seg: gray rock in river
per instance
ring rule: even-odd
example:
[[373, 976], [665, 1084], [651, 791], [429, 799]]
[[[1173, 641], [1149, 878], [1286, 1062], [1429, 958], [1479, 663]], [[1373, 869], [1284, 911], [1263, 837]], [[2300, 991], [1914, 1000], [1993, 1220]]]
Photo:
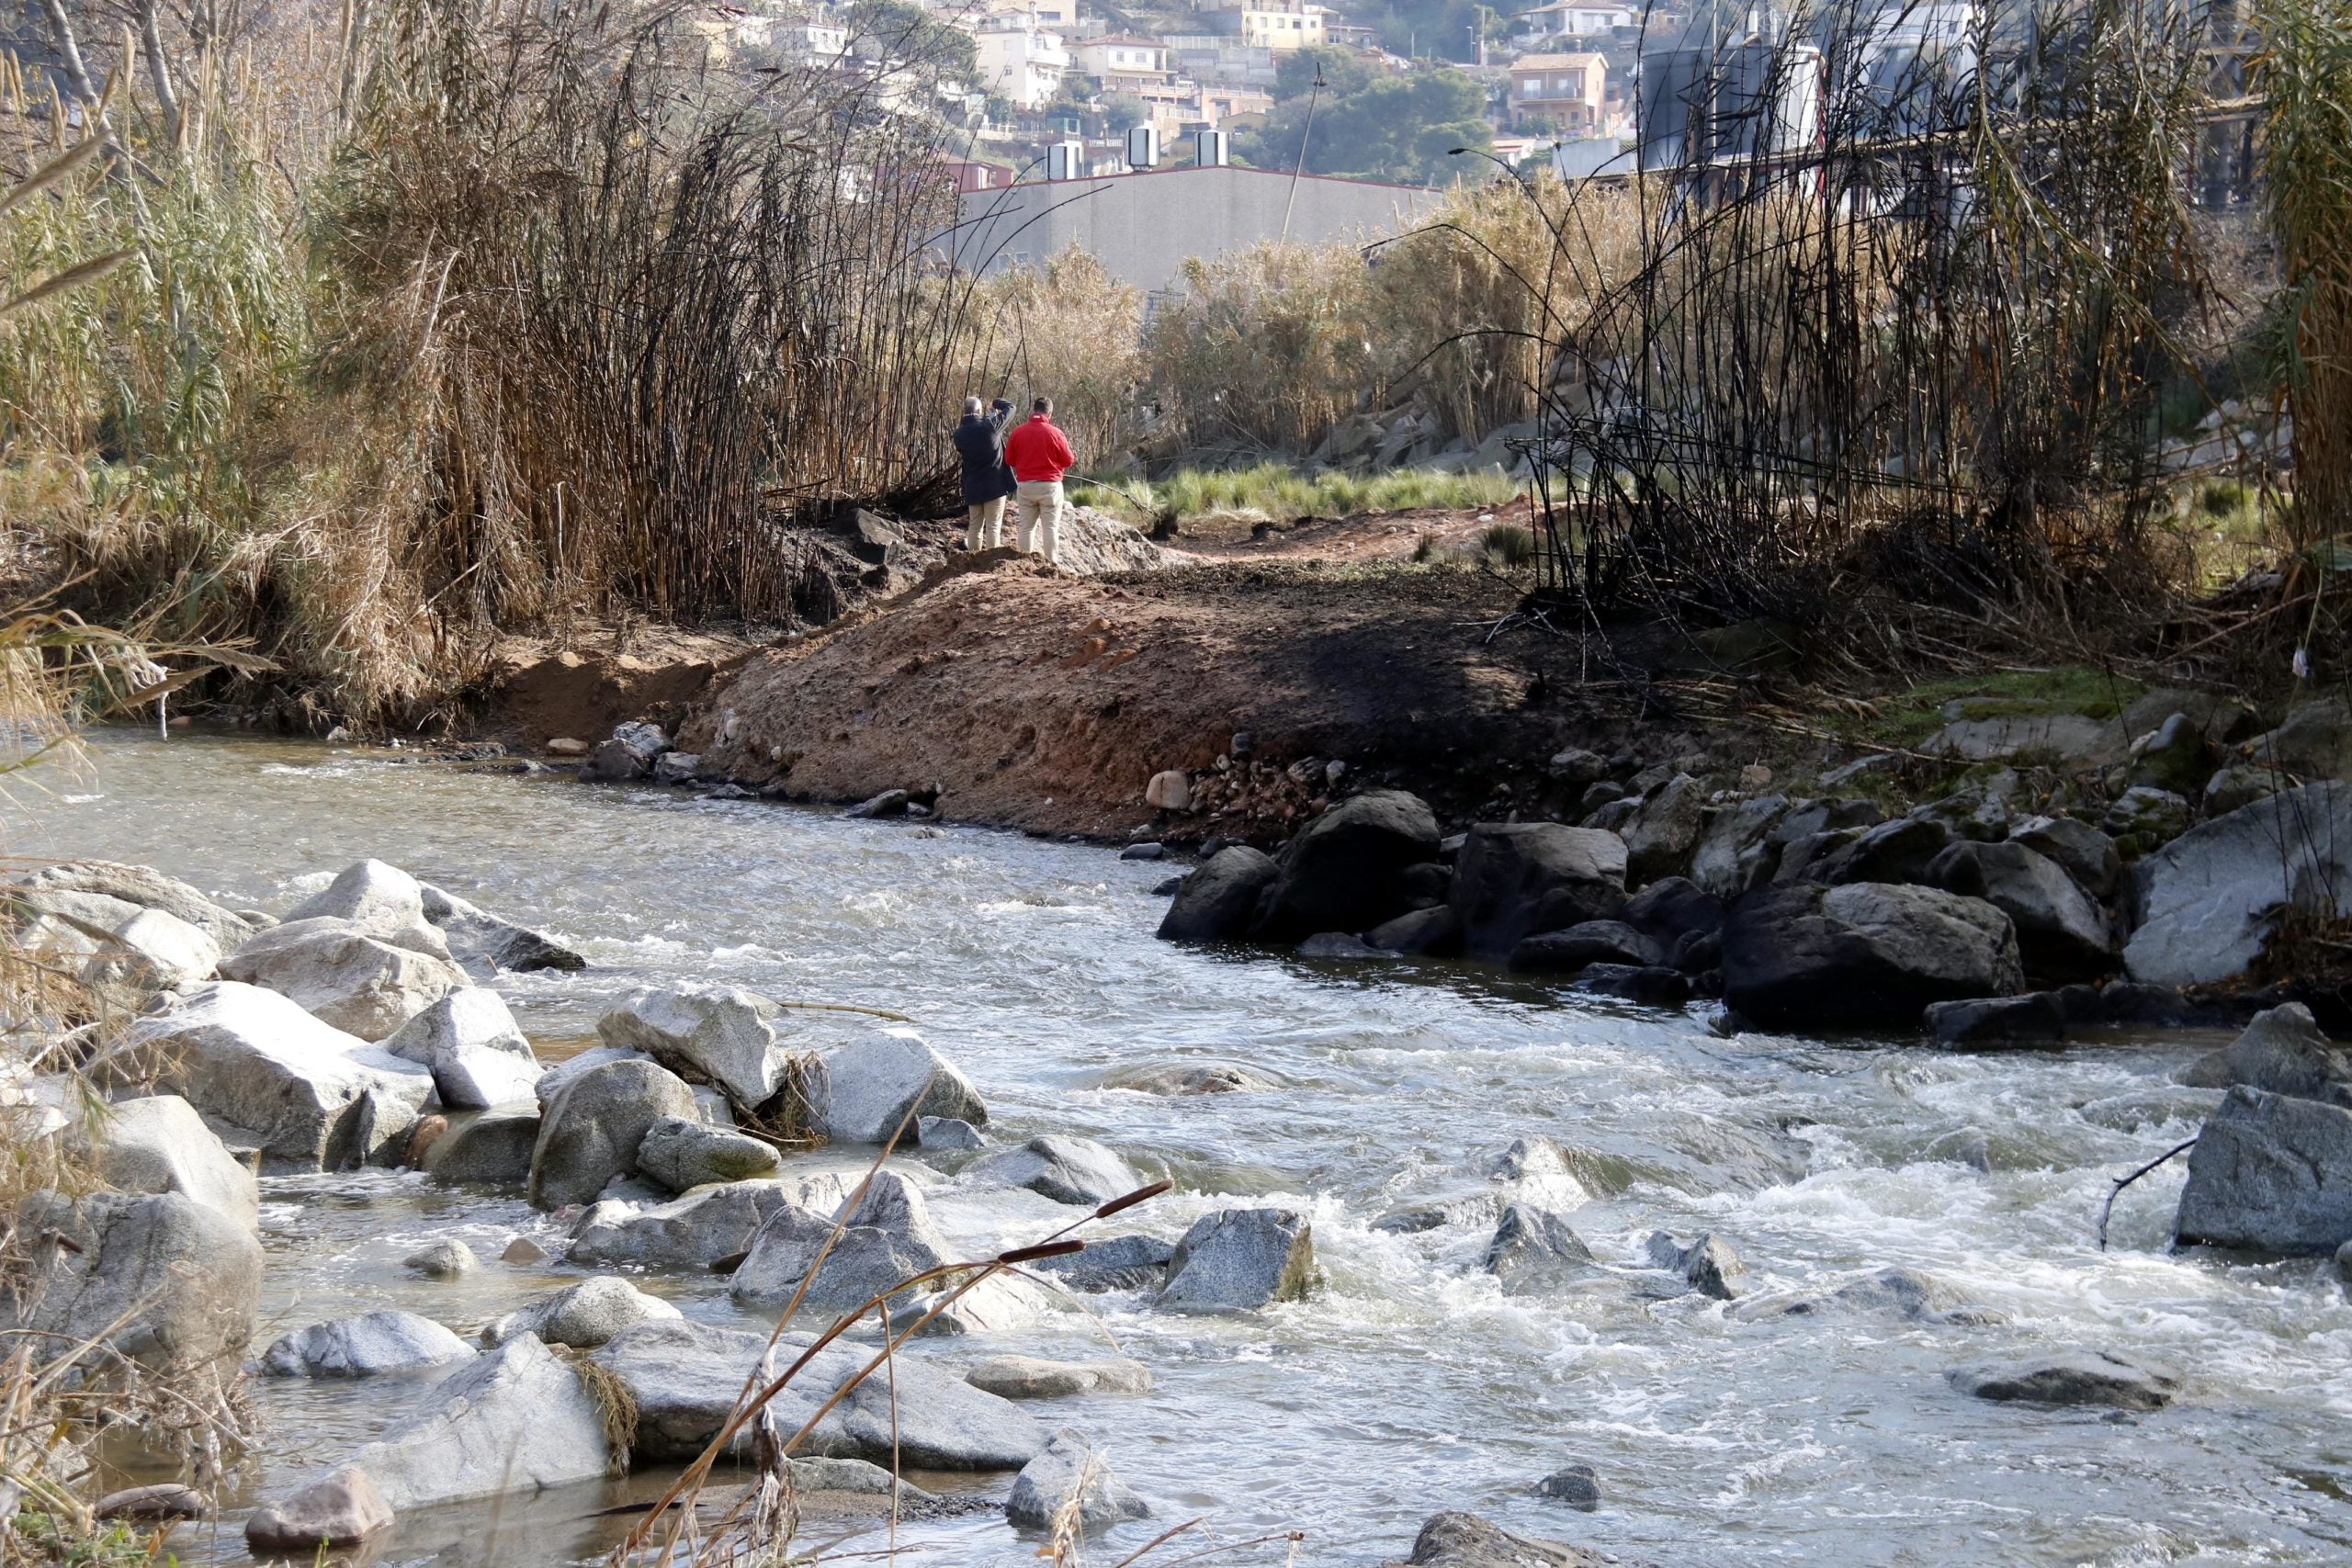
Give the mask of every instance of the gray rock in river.
[[1344, 932], [1318, 932], [1298, 943], [1294, 951], [1295, 956], [1304, 960], [1332, 962], [1365, 962], [1392, 960], [1401, 955], [1373, 945], [1358, 936]]
[[608, 739], [595, 745], [581, 767], [579, 776], [582, 782], [628, 782], [650, 778], [658, 757], [673, 749], [669, 739], [660, 727], [645, 721], [628, 721], [616, 726]]
[[1252, 847], [1237, 845], [1221, 850], [1183, 879], [1156, 933], [1162, 940], [1180, 942], [1233, 942], [1245, 936], [1262, 893], [1274, 882], [1279, 871], [1272, 859]]
[[782, 1007], [772, 999], [736, 987], [686, 981], [668, 987], [638, 987], [607, 1010], [598, 1021], [598, 1036], [610, 1046], [641, 1051], [683, 1078], [717, 1085], [738, 1109], [750, 1110], [768, 1102], [786, 1084], [794, 1071], [796, 1055], [781, 1039]]
[[[796, 1451], [952, 1471], [1016, 1471], [1045, 1448], [1047, 1433], [1028, 1413], [915, 1357], [899, 1357], [889, 1374], [860, 1381]], [[631, 1393], [639, 1409], [637, 1451], [648, 1460], [674, 1461], [696, 1456], [723, 1428], [768, 1348], [768, 1336], [718, 1328], [688, 1320], [645, 1323], [628, 1329], [592, 1355]], [[871, 1354], [837, 1345], [819, 1353], [771, 1404], [786, 1433], [797, 1432], [834, 1392], [859, 1376]], [[800, 1357], [809, 1342], [806, 1336], [785, 1335], [775, 1349], [778, 1373]], [[749, 1451], [749, 1425], [732, 1444], [733, 1451]]]
[[329, 886], [288, 910], [281, 924], [297, 924], [314, 919], [334, 920], [390, 943], [444, 960], [452, 957], [445, 937], [424, 916], [421, 885], [407, 871], [370, 858], [353, 863], [335, 875]]
[[1099, 1393], [1140, 1395], [1151, 1391], [1151, 1374], [1141, 1362], [1129, 1359], [1088, 1362], [1056, 1361], [1029, 1356], [1006, 1354], [988, 1358], [967, 1369], [965, 1380], [975, 1387], [1009, 1400], [1049, 1399]]
[[1679, 1274], [1693, 1290], [1718, 1300], [1732, 1301], [1740, 1295], [1748, 1271], [1747, 1264], [1729, 1245], [1713, 1233], [1705, 1233], [1686, 1247], [1664, 1231], [1651, 1233], [1645, 1247], [1652, 1266]]
[[368, 1041], [381, 1041], [437, 1000], [472, 983], [453, 962], [377, 937], [343, 919], [321, 918], [294, 920], [261, 932], [219, 964], [222, 979], [256, 985], [286, 996], [323, 1022]]
[[1251, 1311], [1275, 1303], [1305, 1299], [1317, 1278], [1311, 1224], [1295, 1212], [1272, 1209], [1223, 1209], [1207, 1213], [1193, 1223], [1171, 1253], [1166, 1280], [1154, 1303], [1161, 1310], [1199, 1313]]
[[697, 1118], [665, 1118], [651, 1124], [639, 1145], [636, 1163], [640, 1173], [673, 1192], [683, 1193], [708, 1183], [750, 1180], [774, 1175], [779, 1168], [779, 1156], [773, 1146], [746, 1134], [707, 1124]]
[[978, 1151], [987, 1146], [985, 1135], [973, 1124], [959, 1118], [936, 1116], [922, 1116], [917, 1123], [917, 1144], [922, 1149], [933, 1153]]
[[1260, 903], [1249, 933], [1253, 941], [1295, 943], [1320, 931], [1361, 932], [1407, 911], [1400, 880], [1407, 867], [1437, 858], [1440, 835], [1430, 807], [1417, 796], [1396, 790], [1372, 790], [1345, 799], [1306, 824], [1277, 856], [1278, 875]]
[[2156, 1410], [2172, 1402], [2183, 1382], [2177, 1369], [2111, 1352], [2064, 1352], [1950, 1370], [1946, 1378], [1957, 1391], [1981, 1399], [2065, 1405], [2093, 1405], [2141, 1411]]
[[1804, 884], [1775, 885], [1743, 900], [1733, 910], [1724, 933], [1725, 1000], [1737, 1011], [1767, 1028], [1815, 1024], [1911, 1028], [1930, 1002], [2012, 994], [2022, 988], [2024, 976], [2009, 917], [1988, 903], [1926, 887], [1853, 883], [1832, 887]]
[[2245, 972], [2264, 950], [2282, 909], [2309, 908], [2337, 915], [2352, 915], [2352, 783], [2331, 781], [2291, 788], [2200, 824], [2139, 861], [2132, 872], [2132, 932], [2124, 948], [2125, 964], [2134, 980], [2179, 987], [2222, 981]]
[[2186, 1068], [2181, 1081], [2194, 1088], [2222, 1089], [2241, 1084], [2274, 1093], [2352, 1108], [2352, 1054], [2336, 1045], [2318, 1026], [2309, 1009], [2301, 1003], [2288, 1003], [2258, 1013], [2232, 1044], [2200, 1058]]
[[1058, 1202], [1094, 1207], [1144, 1186], [1143, 1179], [1118, 1153], [1093, 1140], [1052, 1134], [1034, 1138], [1019, 1147], [989, 1154], [966, 1167], [963, 1179], [983, 1185], [996, 1185], [1030, 1190]]
[[604, 1409], [582, 1378], [535, 1337], [526, 1333], [481, 1356], [435, 1387], [424, 1407], [394, 1426], [383, 1438], [358, 1450], [350, 1461], [375, 1481], [386, 1499], [397, 1511], [544, 1488], [603, 1477], [615, 1467]]
[[878, 1170], [836, 1239], [831, 1215], [786, 1202], [766, 1217], [730, 1282], [730, 1293], [741, 1305], [774, 1310], [788, 1304], [813, 1267], [818, 1272], [802, 1302], [803, 1310], [828, 1318], [888, 1292], [904, 1280], [949, 1261], [947, 1244], [932, 1221], [921, 1191], [899, 1172]]
[[575, 1263], [631, 1265], [637, 1267], [707, 1269], [748, 1254], [762, 1225], [778, 1211], [793, 1205], [830, 1211], [844, 1194], [840, 1178], [823, 1177], [802, 1181], [761, 1179], [710, 1186], [650, 1208], [600, 1202], [586, 1212], [574, 1230], [567, 1258]]
[[95, 861], [74, 861], [42, 866], [27, 873], [17, 885], [28, 889], [84, 893], [109, 897], [138, 907], [158, 910], [205, 931], [223, 952], [238, 947], [259, 926], [212, 900], [191, 885], [145, 866]]
[[882, 1144], [905, 1127], [911, 1135], [922, 1117], [948, 1117], [984, 1126], [989, 1119], [986, 1104], [960, 1069], [918, 1037], [907, 1032], [878, 1029], [825, 1046], [805, 1064], [805, 1090], [810, 1122], [829, 1141], [839, 1144]]
[[2240, 1086], [2230, 1089], [2192, 1148], [2175, 1224], [2177, 1240], [2287, 1254], [2331, 1254], [2352, 1235], [2352, 1110]]
[[308, 1558], [326, 1549], [352, 1549], [392, 1529], [396, 1513], [368, 1472], [354, 1467], [345, 1467], [279, 1498], [263, 1504], [247, 1520], [243, 1532], [248, 1547], [257, 1558], [288, 1555]]
[[1621, 920], [1587, 920], [1558, 930], [1532, 935], [1512, 947], [1508, 966], [1516, 971], [1540, 973], [1574, 973], [1598, 963], [1640, 968], [1662, 964], [1664, 954], [1657, 942]]
[[1930, 881], [1930, 865], [1955, 840], [1950, 826], [1937, 819], [1907, 817], [1872, 826], [1843, 847], [1830, 852], [1806, 871], [1807, 879], [1831, 886], [1857, 883], [1914, 886]]
[[1430, 1516], [1418, 1534], [1412, 1551], [1402, 1565], [1393, 1564], [1389, 1568], [1642, 1568], [1638, 1563], [1593, 1552], [1564, 1543], [1519, 1535], [1467, 1512], [1447, 1511]]
[[1533, 1489], [1537, 1495], [1585, 1512], [1597, 1511], [1601, 1498], [1594, 1466], [1579, 1463], [1566, 1466], [1539, 1481]]
[[289, 998], [262, 987], [221, 980], [164, 997], [155, 1009], [134, 1021], [122, 1041], [92, 1062], [91, 1074], [100, 1084], [180, 1094], [201, 1113], [248, 1134], [262, 1149], [266, 1170], [343, 1169], [358, 1166], [413, 1126], [434, 1089], [431, 1075], [416, 1065], [389, 1056], [308, 1013]]
[[1127, 1520], [1149, 1517], [1150, 1507], [1112, 1472], [1107, 1464], [1080, 1433], [1067, 1427], [1056, 1433], [1042, 1452], [1025, 1465], [1016, 1478], [1005, 1506], [1007, 1520], [1017, 1528], [1037, 1530], [1056, 1529], [1061, 1516], [1069, 1511], [1081, 1533], [1093, 1534]]
[[413, 1313], [382, 1310], [316, 1324], [280, 1337], [260, 1357], [259, 1371], [270, 1375], [322, 1378], [363, 1378], [413, 1371], [471, 1358], [477, 1352], [444, 1325]]
[[503, 998], [487, 987], [470, 987], [453, 992], [424, 1009], [382, 1042], [382, 1049], [390, 1055], [420, 1064], [431, 1073], [443, 1105], [450, 1109], [482, 1109], [532, 1098], [540, 1069], [535, 1055]]
[[1645, 795], [1639, 807], [1620, 829], [1626, 847], [1629, 880], [1637, 884], [1688, 872], [1706, 818], [1707, 786], [1688, 773], [1677, 773]]
[[1101, 1077], [1100, 1087], [1172, 1098], [1262, 1090], [1281, 1087], [1276, 1079], [1238, 1064], [1227, 1062], [1195, 1063], [1148, 1064], [1119, 1069]]
[[1460, 920], [1450, 906], [1442, 905], [1408, 912], [1374, 927], [1363, 935], [1368, 946], [1397, 955], [1444, 955], [1459, 950]]
[[0, 1305], [0, 1323], [50, 1339], [52, 1351], [95, 1340], [114, 1353], [161, 1371], [187, 1371], [234, 1360], [250, 1340], [257, 1311], [263, 1265], [260, 1245], [247, 1226], [176, 1191], [147, 1196], [104, 1192], [74, 1200], [42, 1191], [25, 1200], [17, 1217], [17, 1233], [25, 1256], [17, 1291]]
[[503, 1315], [482, 1329], [482, 1343], [494, 1348], [527, 1337], [548, 1345], [590, 1348], [605, 1344], [627, 1328], [650, 1319], [675, 1319], [679, 1310], [664, 1300], [643, 1293], [617, 1276], [595, 1277]]
[[696, 1115], [693, 1092], [682, 1079], [650, 1062], [615, 1061], [594, 1068], [567, 1082], [546, 1106], [533, 1151], [528, 1194], [534, 1205], [547, 1210], [593, 1200], [614, 1177], [635, 1174], [638, 1149], [650, 1127], [663, 1119], [693, 1119]]
[[1142, 1234], [1088, 1240], [1084, 1252], [1040, 1259], [1026, 1266], [1030, 1270], [1054, 1275], [1062, 1285], [1073, 1291], [1091, 1292], [1159, 1289], [1174, 1249], [1169, 1243]]
[[424, 1156], [424, 1170], [436, 1180], [480, 1186], [522, 1187], [527, 1184], [542, 1118], [537, 1100], [525, 1100], [470, 1114], [451, 1116], [449, 1128], [430, 1145]]
[[1526, 936], [1589, 920], [1614, 918], [1623, 904], [1627, 865], [1625, 841], [1611, 831], [1548, 823], [1489, 824], [1473, 826], [1458, 852], [1450, 898], [1459, 923], [1463, 951], [1476, 957], [1504, 958]]
[[577, 972], [586, 968], [585, 958], [540, 933], [485, 911], [463, 898], [433, 885], [419, 882], [422, 910], [425, 919], [441, 931], [453, 959], [462, 964], [487, 963], [493, 970], [521, 973], [543, 971]]
[[2056, 863], [2094, 899], [2110, 898], [2122, 884], [2120, 854], [2113, 840], [2094, 825], [2072, 818], [2043, 816], [2031, 818], [2012, 826], [2008, 842], [2018, 844]]
[[1930, 1003], [1923, 1012], [1923, 1027], [1938, 1044], [1953, 1048], [2047, 1045], [2064, 1039], [2066, 1017], [2057, 998], [2051, 992], [2036, 992], [2018, 997], [1977, 998]]
[[457, 1279], [471, 1271], [479, 1263], [478, 1257], [469, 1246], [455, 1239], [445, 1239], [432, 1243], [402, 1259], [403, 1267], [426, 1278], [445, 1280]]
[[1826, 1295], [1747, 1298], [1735, 1310], [1735, 1314], [1747, 1319], [1777, 1315], [1804, 1315], [1845, 1311], [1871, 1313], [1938, 1325], [1992, 1325], [2009, 1322], [2007, 1314], [1985, 1306], [1937, 1277], [1908, 1267], [1890, 1267], [1836, 1289]]
[[1987, 900], [2011, 918], [2026, 973], [2047, 983], [2096, 978], [2116, 967], [2115, 943], [2108, 915], [2057, 863], [2018, 842], [1984, 843], [1961, 842], [1940, 853], [1929, 869], [1929, 879], [1950, 892]]
[[178, 1192], [251, 1230], [258, 1222], [258, 1185], [252, 1170], [236, 1159], [187, 1100], [176, 1095], [153, 1095], [112, 1102], [94, 1127], [75, 1122], [68, 1132], [69, 1143], [90, 1157], [95, 1173], [118, 1190], [132, 1193]]
[[1485, 1254], [1483, 1268], [1499, 1280], [1506, 1295], [1549, 1294], [1588, 1281], [1600, 1272], [1589, 1248], [1561, 1216], [1521, 1201], [1506, 1206]]

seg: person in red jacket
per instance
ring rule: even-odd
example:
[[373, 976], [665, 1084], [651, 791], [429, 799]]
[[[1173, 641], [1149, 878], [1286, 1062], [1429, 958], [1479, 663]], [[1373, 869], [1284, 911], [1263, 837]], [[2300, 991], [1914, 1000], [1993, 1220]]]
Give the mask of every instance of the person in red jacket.
[[1052, 423], [1052, 400], [1040, 396], [1034, 400], [1032, 416], [1005, 438], [1004, 454], [1017, 482], [1016, 545], [1023, 552], [1039, 551], [1052, 563], [1058, 565], [1058, 525], [1064, 503], [1062, 476], [1075, 462], [1074, 454], [1063, 432]]

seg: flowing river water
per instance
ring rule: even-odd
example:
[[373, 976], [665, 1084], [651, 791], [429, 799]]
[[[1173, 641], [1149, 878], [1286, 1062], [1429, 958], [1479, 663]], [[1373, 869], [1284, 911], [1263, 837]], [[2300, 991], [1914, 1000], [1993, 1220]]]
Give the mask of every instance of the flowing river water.
[[[2056, 1051], [1956, 1055], [1900, 1042], [1711, 1035], [1701, 1007], [1664, 1013], [1439, 963], [1356, 968], [1185, 950], [1153, 940], [1166, 868], [1001, 831], [841, 819], [829, 812], [393, 762], [384, 753], [203, 735], [99, 738], [86, 769], [50, 774], [6, 809], [13, 854], [153, 863], [240, 906], [281, 909], [359, 856], [387, 859], [584, 952], [587, 972], [498, 979], [545, 1060], [582, 1048], [606, 1002], [636, 985], [713, 977], [781, 998], [865, 1004], [907, 1014], [981, 1089], [1000, 1143], [1050, 1130], [1102, 1139], [1177, 1190], [1119, 1221], [1170, 1237], [1214, 1206], [1279, 1204], [1308, 1213], [1326, 1281], [1312, 1300], [1232, 1320], [1165, 1316], [1120, 1295], [1000, 1341], [922, 1341], [920, 1353], [955, 1362], [999, 1349], [1083, 1359], [1115, 1342], [1151, 1369], [1155, 1392], [1031, 1406], [1089, 1435], [1157, 1512], [1093, 1551], [1111, 1563], [1170, 1523], [1204, 1515], [1198, 1545], [1304, 1531], [1219, 1561], [1371, 1565], [1400, 1558], [1430, 1512], [1466, 1506], [1519, 1529], [1663, 1563], [2094, 1564], [2332, 1562], [2352, 1559], [2352, 1305], [2324, 1262], [2237, 1263], [2167, 1251], [2179, 1161], [2124, 1192], [2105, 1253], [2095, 1230], [2110, 1179], [2194, 1134], [2214, 1097], [2172, 1082], [2207, 1039], [2125, 1035]], [[411, 1172], [373, 1172], [265, 1181], [266, 1295], [256, 1344], [317, 1319], [391, 1305], [433, 1315], [462, 1333], [577, 1276], [559, 1261], [519, 1269], [493, 1260], [510, 1235], [561, 1236], [518, 1199], [433, 1187]], [[1574, 1150], [1573, 1170], [1516, 1191], [1564, 1211], [1600, 1259], [1638, 1283], [1648, 1233], [1715, 1231], [1749, 1260], [1752, 1295], [1818, 1294], [1894, 1264], [1927, 1270], [2003, 1321], [1934, 1325], [1871, 1310], [1782, 1314], [1608, 1291], [1559, 1302], [1506, 1297], [1479, 1268], [1492, 1213], [1409, 1235], [1373, 1228], [1398, 1206], [1498, 1190], [1484, 1162], [1534, 1134]], [[240, 1506], [311, 1476], [430, 1394], [430, 1382], [254, 1380], [259, 1449], [241, 1479]], [[594, 1513], [648, 1480], [404, 1521], [381, 1560], [538, 1567], [593, 1557], [616, 1528]], [[2151, 1416], [1983, 1403], [1951, 1389], [1951, 1365], [2050, 1348], [2129, 1349], [2187, 1371], [2180, 1401]], [[1071, 1213], [1027, 1192], [963, 1192], [937, 1188], [933, 1211], [952, 1239], [978, 1247], [1035, 1240]], [[1037, 1542], [979, 1513], [898, 1528], [907, 1562], [1033, 1563]], [[1107, 1085], [1139, 1066], [1239, 1064], [1275, 1088], [1175, 1099]], [[716, 1277], [641, 1278], [695, 1317], [751, 1327]], [[456, 1284], [412, 1278], [399, 1260], [447, 1235], [493, 1258]], [[1596, 1467], [1604, 1505], [1581, 1514], [1531, 1494], [1533, 1481], [1573, 1461]], [[216, 1533], [176, 1536], [184, 1560], [242, 1562], [236, 1509]], [[882, 1532], [842, 1526], [846, 1552], [881, 1549]]]

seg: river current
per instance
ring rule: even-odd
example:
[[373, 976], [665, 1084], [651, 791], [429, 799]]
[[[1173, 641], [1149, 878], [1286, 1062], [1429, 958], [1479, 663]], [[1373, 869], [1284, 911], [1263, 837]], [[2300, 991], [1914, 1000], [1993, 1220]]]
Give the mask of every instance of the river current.
[[[634, 985], [709, 977], [786, 998], [859, 1004], [907, 1014], [979, 1088], [999, 1143], [1054, 1131], [1102, 1139], [1177, 1190], [1114, 1224], [1173, 1237], [1208, 1208], [1275, 1203], [1308, 1213], [1326, 1281], [1312, 1300], [1232, 1320], [1169, 1317], [1125, 1295], [1001, 1340], [922, 1341], [920, 1354], [956, 1364], [999, 1349], [1079, 1359], [1121, 1348], [1150, 1367], [1155, 1392], [1031, 1405], [1042, 1420], [1086, 1431], [1158, 1517], [1117, 1530], [1090, 1559], [1113, 1563], [1169, 1525], [1204, 1515], [1187, 1548], [1303, 1531], [1215, 1562], [1365, 1565], [1400, 1559], [1430, 1512], [1464, 1506], [1520, 1530], [1662, 1563], [1998, 1564], [2317, 1563], [2352, 1560], [2352, 1305], [2322, 1260], [2250, 1265], [2167, 1250], [2179, 1161], [2124, 1192], [2104, 1253], [2095, 1233], [2110, 1179], [2194, 1134], [2215, 1096], [2172, 1081], [2211, 1038], [2123, 1034], [2056, 1051], [1955, 1055], [1898, 1042], [1710, 1034], [1703, 1006], [1665, 1013], [1440, 963], [1356, 968], [1185, 950], [1153, 940], [1165, 867], [997, 830], [841, 819], [831, 812], [393, 761], [395, 754], [198, 735], [98, 738], [85, 767], [51, 771], [6, 807], [9, 852], [153, 863], [239, 906], [281, 910], [360, 856], [383, 858], [579, 948], [590, 969], [497, 980], [547, 1061], [590, 1043], [602, 1007]], [[320, 1318], [397, 1305], [471, 1333], [490, 1318], [579, 1276], [558, 1262], [520, 1269], [493, 1260], [510, 1235], [560, 1236], [518, 1200], [436, 1188], [406, 1172], [266, 1180], [266, 1291], [256, 1344]], [[1751, 1296], [1817, 1295], [1894, 1264], [1922, 1269], [2003, 1321], [1939, 1325], [1882, 1312], [1755, 1313], [1697, 1295], [1649, 1302], [1632, 1290], [1555, 1302], [1506, 1297], [1479, 1268], [1492, 1213], [1412, 1235], [1373, 1228], [1400, 1206], [1496, 1192], [1486, 1163], [1536, 1134], [1569, 1148], [1572, 1171], [1509, 1190], [1564, 1212], [1600, 1258], [1639, 1285], [1648, 1234], [1716, 1232], [1749, 1261]], [[429, 1395], [430, 1382], [254, 1380], [259, 1446], [239, 1482], [242, 1505], [300, 1483]], [[381, 1561], [547, 1567], [594, 1556], [616, 1528], [594, 1513], [647, 1480], [404, 1522]], [[1981, 1403], [1950, 1388], [1947, 1367], [2046, 1348], [2123, 1349], [2178, 1365], [2188, 1384], [2171, 1409], [2135, 1416]], [[958, 1243], [1017, 1246], [1071, 1213], [1027, 1192], [964, 1192], [936, 1190], [933, 1214]], [[898, 1528], [907, 1562], [1034, 1563], [1037, 1543], [979, 1514]], [[1137, 1067], [1223, 1063], [1273, 1080], [1258, 1091], [1170, 1099], [1109, 1085]], [[399, 1259], [444, 1235], [469, 1240], [490, 1260], [457, 1284], [412, 1278]], [[714, 1278], [641, 1278], [692, 1315], [750, 1327]], [[1602, 1507], [1580, 1514], [1531, 1493], [1540, 1476], [1578, 1461], [1598, 1471]], [[184, 1560], [243, 1562], [235, 1511], [215, 1533], [175, 1537]], [[880, 1551], [885, 1538], [842, 1527], [845, 1551]]]

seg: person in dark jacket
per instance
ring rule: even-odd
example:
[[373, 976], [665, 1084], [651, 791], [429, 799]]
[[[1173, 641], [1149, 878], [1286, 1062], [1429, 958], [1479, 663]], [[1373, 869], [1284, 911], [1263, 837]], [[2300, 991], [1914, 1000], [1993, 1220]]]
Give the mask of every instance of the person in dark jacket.
[[961, 460], [961, 489], [967, 511], [967, 549], [972, 551], [996, 547], [1002, 544], [1002, 526], [1008, 498], [1014, 493], [1018, 483], [1004, 457], [1004, 427], [1012, 404], [1000, 397], [984, 414], [980, 398], [968, 396], [954, 440]]

